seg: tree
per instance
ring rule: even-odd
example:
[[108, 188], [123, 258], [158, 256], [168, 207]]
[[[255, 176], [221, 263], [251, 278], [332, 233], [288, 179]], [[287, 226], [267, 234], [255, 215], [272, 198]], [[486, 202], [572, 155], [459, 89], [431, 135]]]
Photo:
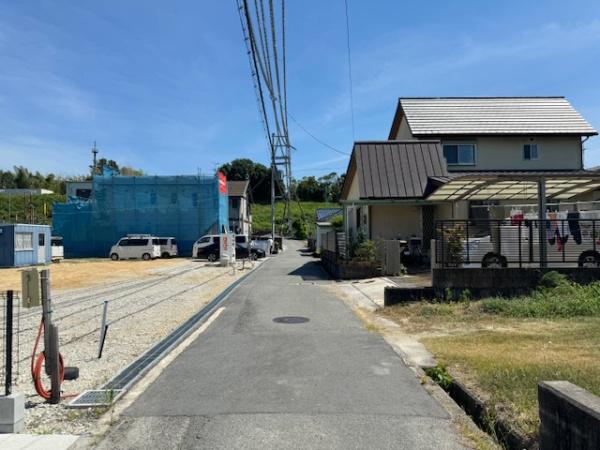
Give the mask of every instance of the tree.
[[303, 177], [297, 185], [296, 192], [299, 200], [304, 201], [308, 201], [321, 202], [326, 200], [326, 192], [325, 185], [319, 181], [313, 176], [309, 176], [307, 177]]
[[[266, 203], [270, 202], [271, 194], [271, 170], [262, 164], [258, 163], [246, 158], [241, 158], [232, 161], [221, 166], [219, 170], [225, 174], [228, 180], [249, 180], [250, 199], [254, 202], [259, 203]], [[280, 186], [276, 186], [278, 195], [281, 193], [279, 187]]]

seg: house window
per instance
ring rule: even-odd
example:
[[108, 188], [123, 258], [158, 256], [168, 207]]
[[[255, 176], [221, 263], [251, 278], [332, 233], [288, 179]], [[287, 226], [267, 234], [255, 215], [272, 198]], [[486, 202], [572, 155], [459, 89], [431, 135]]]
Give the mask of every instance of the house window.
[[443, 144], [443, 150], [444, 156], [448, 165], [475, 165], [475, 144]]
[[15, 235], [15, 250], [33, 250], [33, 233], [21, 232], [17, 232]]
[[41, 247], [45, 246], [45, 234], [43, 233], [39, 233], [38, 236], [38, 245]]
[[538, 146], [537, 144], [525, 144], [523, 147], [523, 159], [526, 160], [537, 160], [539, 155]]

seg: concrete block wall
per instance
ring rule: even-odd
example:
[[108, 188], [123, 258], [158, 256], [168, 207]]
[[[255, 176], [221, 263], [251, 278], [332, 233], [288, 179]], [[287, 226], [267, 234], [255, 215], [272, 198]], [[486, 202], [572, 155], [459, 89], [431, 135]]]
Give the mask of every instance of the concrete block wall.
[[559, 450], [600, 450], [600, 398], [581, 388], [567, 381], [546, 381], [538, 383], [538, 394], [540, 421], [540, 450], [554, 449]]

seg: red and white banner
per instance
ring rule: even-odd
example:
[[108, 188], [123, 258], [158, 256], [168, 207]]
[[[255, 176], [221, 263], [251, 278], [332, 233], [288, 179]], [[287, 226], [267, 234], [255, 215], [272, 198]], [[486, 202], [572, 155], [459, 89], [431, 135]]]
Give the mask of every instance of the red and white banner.
[[219, 190], [221, 194], [227, 195], [227, 181], [226, 176], [222, 172], [218, 172]]

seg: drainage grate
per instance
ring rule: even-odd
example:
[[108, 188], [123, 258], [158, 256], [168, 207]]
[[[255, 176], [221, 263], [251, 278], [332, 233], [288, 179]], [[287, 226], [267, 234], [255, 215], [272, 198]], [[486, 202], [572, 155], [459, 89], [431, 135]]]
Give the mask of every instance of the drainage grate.
[[124, 392], [124, 390], [116, 390], [103, 389], [99, 390], [88, 390], [83, 392], [67, 405], [71, 408], [79, 408], [96, 407], [109, 406], [115, 402]]
[[298, 316], [285, 316], [281, 317], [277, 317], [272, 320], [277, 323], [290, 324], [294, 324], [305, 323], [309, 321], [310, 320], [306, 317]]

